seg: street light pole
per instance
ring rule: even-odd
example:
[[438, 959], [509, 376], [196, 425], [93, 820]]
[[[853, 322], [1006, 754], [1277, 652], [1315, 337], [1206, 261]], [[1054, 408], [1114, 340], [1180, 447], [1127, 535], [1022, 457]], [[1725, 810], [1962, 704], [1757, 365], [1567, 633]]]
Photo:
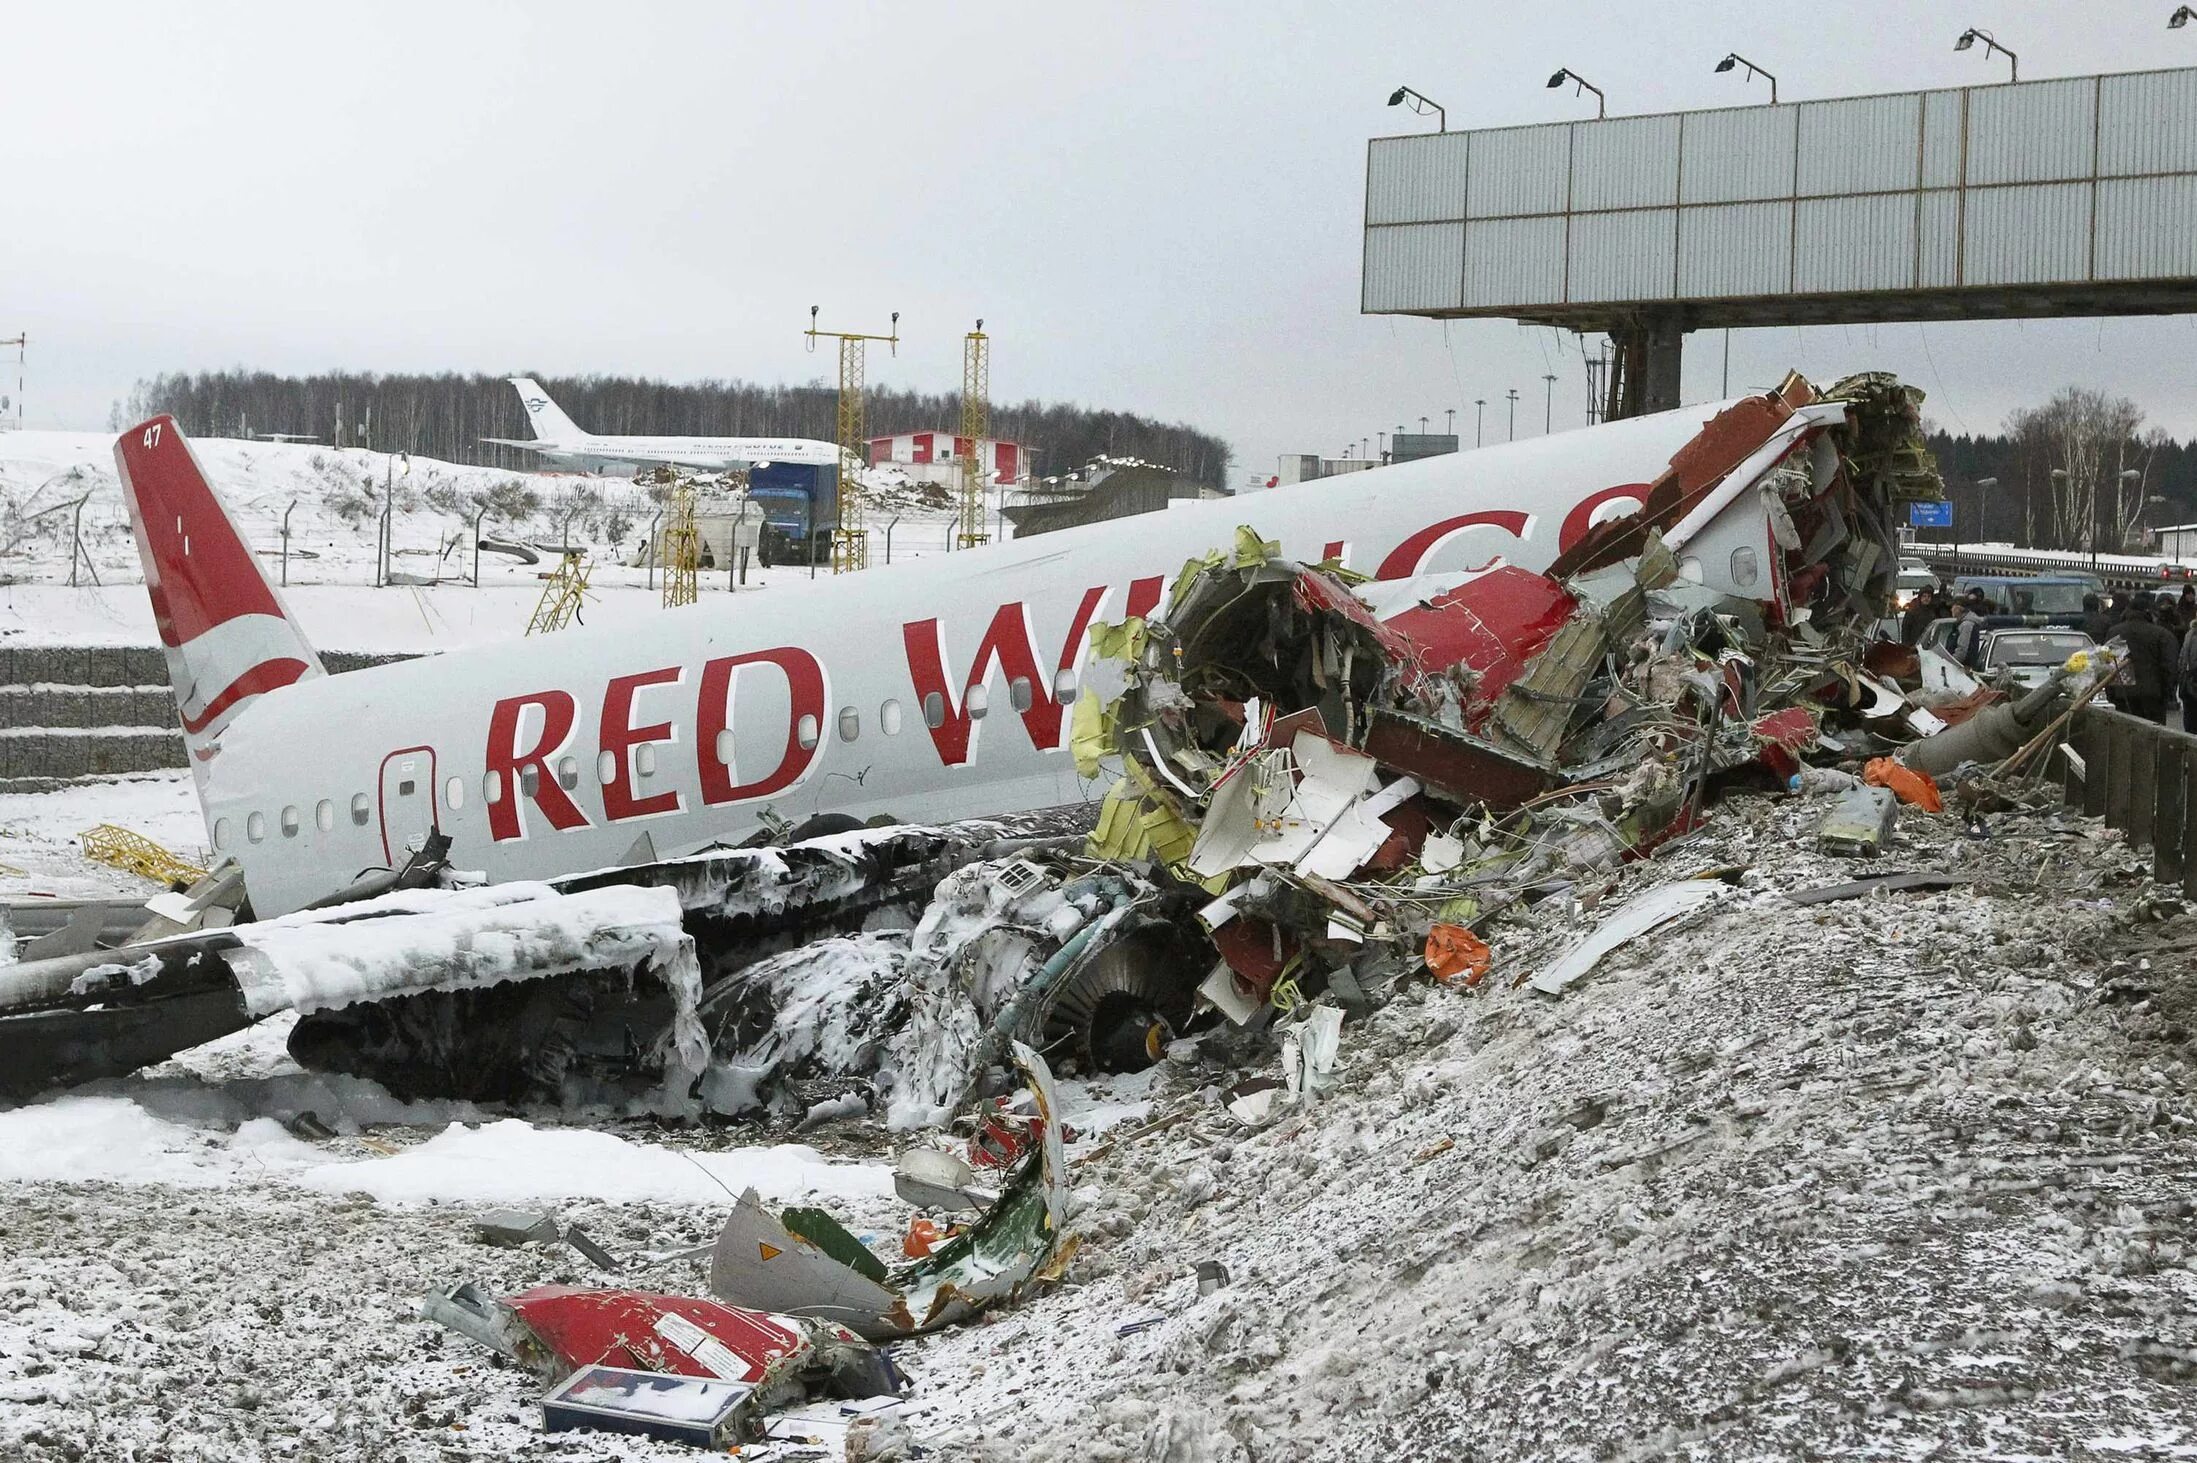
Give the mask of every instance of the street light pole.
[[1544, 374], [1545, 390], [1545, 411], [1544, 434], [1550, 434], [1553, 430], [1553, 387], [1556, 377], [1554, 373]]
[[1485, 399], [1475, 399], [1476, 415], [1476, 449], [1484, 444], [1484, 415]]
[[1515, 441], [1515, 426], [1516, 406], [1520, 393], [1514, 388], [1508, 390], [1506, 394], [1509, 405], [1509, 425], [1507, 441]]
[[1967, 51], [1979, 40], [1983, 43], [1987, 60], [1991, 53], [1996, 52], [2003, 55], [2008, 59], [2010, 67], [2010, 82], [2018, 82], [2018, 59], [2015, 53], [1997, 42], [1989, 32], [1978, 28], [1970, 28], [1957, 38], [1954, 48], [1956, 52]]

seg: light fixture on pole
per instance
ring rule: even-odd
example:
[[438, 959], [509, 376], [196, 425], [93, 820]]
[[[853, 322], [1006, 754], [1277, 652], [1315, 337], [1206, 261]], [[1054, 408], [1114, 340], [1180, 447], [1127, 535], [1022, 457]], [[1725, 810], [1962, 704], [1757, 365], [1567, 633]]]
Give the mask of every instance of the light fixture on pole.
[[[1975, 479], [1973, 486], [1978, 490], [1978, 514], [1979, 522], [1983, 521], [1983, 495], [1986, 490], [1995, 490], [1999, 485], [1999, 480], [1994, 476]], [[1956, 521], [1954, 543], [1955, 570], [1958, 571], [1958, 559], [1960, 551], [1960, 539], [1957, 504], [1955, 513]]]
[[1475, 399], [1476, 415], [1476, 448], [1484, 445], [1484, 415], [1485, 399]]
[[1438, 118], [1438, 130], [1446, 133], [1446, 112], [1442, 106], [1408, 86], [1399, 86], [1388, 99], [1387, 106], [1407, 105], [1415, 114], [1424, 115], [1431, 111]]
[[1544, 374], [1545, 390], [1545, 412], [1544, 435], [1553, 432], [1553, 387], [1556, 377], [1554, 373]]
[[1728, 55], [1714, 67], [1716, 73], [1730, 72], [1737, 67], [1745, 68], [1749, 80], [1758, 76], [1768, 81], [1770, 88], [1770, 98], [1772, 106], [1778, 103], [1777, 77], [1734, 52]]
[[2168, 29], [2181, 29], [2197, 18], [2197, 9], [2193, 9], [2190, 5], [2185, 4], [2178, 7], [2170, 17], [2168, 24]]
[[1453, 439], [1455, 435], [1454, 419], [1456, 414], [1456, 409], [1445, 409], [1447, 421], [1446, 431]]
[[1575, 84], [1582, 91], [1591, 92], [1597, 96], [1598, 118], [1606, 118], [1606, 99], [1603, 92], [1582, 77], [1566, 68], [1560, 68], [1549, 80], [1546, 85], [1550, 89], [1557, 89], [1568, 81]]
[[1519, 392], [1513, 387], [1507, 391], [1507, 399], [1509, 403], [1509, 434], [1507, 440], [1515, 441], [1515, 425], [1516, 407], [1519, 397]]
[[2010, 81], [2018, 81], [2018, 59], [2015, 53], [1998, 43], [1990, 33], [1979, 28], [1969, 28], [1957, 38], [1954, 48], [1957, 52], [1970, 50], [1979, 39], [1985, 45], [1987, 59], [1993, 51], [2006, 56], [2010, 66]]

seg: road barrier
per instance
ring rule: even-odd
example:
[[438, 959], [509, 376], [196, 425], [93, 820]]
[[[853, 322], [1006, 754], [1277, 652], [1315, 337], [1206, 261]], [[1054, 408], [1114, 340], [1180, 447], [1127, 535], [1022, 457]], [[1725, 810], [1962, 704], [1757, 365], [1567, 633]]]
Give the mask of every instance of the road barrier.
[[2080, 763], [2063, 759], [2063, 789], [2066, 802], [2126, 833], [2132, 848], [2151, 848], [2155, 877], [2164, 883], [2179, 883], [2187, 894], [2197, 895], [2197, 776], [2197, 736], [2094, 704], [2075, 717], [2068, 740]]

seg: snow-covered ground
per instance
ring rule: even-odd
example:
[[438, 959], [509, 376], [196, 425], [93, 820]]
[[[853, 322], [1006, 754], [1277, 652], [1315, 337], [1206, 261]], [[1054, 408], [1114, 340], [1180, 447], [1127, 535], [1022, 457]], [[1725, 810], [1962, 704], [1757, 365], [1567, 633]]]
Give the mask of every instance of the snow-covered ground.
[[[566, 529], [591, 550], [589, 623], [614, 622], [656, 612], [661, 598], [642, 559], [656, 505], [642, 488], [624, 479], [497, 470], [412, 458], [408, 475], [393, 454], [301, 444], [199, 438], [192, 443], [215, 487], [274, 578], [282, 576], [282, 518], [290, 514], [289, 602], [315, 643], [329, 649], [424, 652], [520, 635], [555, 559], [532, 566], [492, 552], [480, 557], [481, 584], [373, 588], [379, 508], [392, 484], [400, 508], [391, 521], [395, 573], [444, 580], [471, 577], [471, 515], [487, 495], [536, 504], [531, 514], [488, 521], [486, 536], [535, 543], [563, 543]], [[0, 432], [0, 643], [154, 645], [151, 615], [114, 465], [110, 433]], [[884, 563], [889, 524], [894, 560], [946, 551], [955, 524], [950, 512], [920, 503], [896, 469], [875, 470], [872, 561]], [[73, 501], [87, 494], [81, 529], [92, 567], [69, 586]], [[750, 568], [748, 592], [811, 577], [808, 567]], [[728, 593], [727, 573], [701, 574], [703, 595]]]
[[143, 834], [187, 860], [209, 862], [206, 829], [189, 773], [180, 769], [116, 781], [88, 781], [45, 794], [0, 794], [0, 897], [32, 896], [69, 898], [152, 897], [161, 887], [86, 857], [78, 845], [78, 834], [101, 823], [113, 823]]
[[[2196, 932], [2115, 834], [2061, 813], [1999, 813], [1979, 840], [1954, 819], [1902, 810], [1898, 847], [1875, 866], [1813, 852], [1820, 800], [1741, 798], [1719, 806], [1707, 832], [1634, 869], [1601, 911], [1546, 905], [1495, 928], [1496, 970], [1477, 992], [1420, 986], [1345, 1032], [1337, 1085], [1312, 1106], [1247, 1129], [1220, 1102], [1241, 1071], [1191, 1052], [1136, 1081], [1071, 1090], [1072, 1119], [1117, 1125], [1076, 1145], [1078, 1255], [1061, 1292], [895, 1350], [916, 1383], [916, 1430], [944, 1460], [1150, 1460], [1774, 1457], [2170, 1458], [2197, 1452], [2197, 1281], [2190, 1268]], [[890, 1254], [908, 1215], [883, 1185], [889, 1141], [864, 1125], [776, 1137], [399, 1104], [370, 1084], [297, 1073], [270, 1024], [136, 1078], [1, 1117], [0, 1456], [12, 1459], [675, 1459], [675, 1446], [539, 1435], [534, 1383], [412, 1316], [423, 1288], [475, 1277], [497, 1289], [605, 1279], [567, 1248], [485, 1249], [469, 1237], [470, 1215], [524, 1195], [626, 1256], [709, 1240], [729, 1201], [699, 1170], [785, 1198], [813, 1192]], [[1713, 867], [1744, 867], [1741, 891], [1697, 923], [1644, 936], [1555, 1000], [1517, 984], [1622, 896]], [[1958, 889], [1797, 906], [1786, 892], [1909, 867], [1973, 875]], [[623, 1279], [678, 1292], [702, 1285], [695, 1263], [631, 1261]], [[339, 1136], [306, 1140], [282, 1125], [308, 1109]], [[1230, 1283], [1201, 1297], [1194, 1268], [1224, 1263]]]

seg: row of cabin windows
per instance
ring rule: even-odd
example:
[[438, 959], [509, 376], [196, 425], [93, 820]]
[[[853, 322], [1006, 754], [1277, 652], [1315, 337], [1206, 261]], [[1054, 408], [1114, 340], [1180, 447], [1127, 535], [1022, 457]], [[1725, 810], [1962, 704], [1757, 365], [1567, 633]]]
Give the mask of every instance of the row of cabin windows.
[[[845, 706], [836, 714], [838, 740], [853, 744], [862, 733], [860, 708]], [[877, 722], [882, 734], [896, 737], [904, 726], [900, 701], [890, 698], [880, 706]], [[962, 707], [971, 720], [982, 720], [988, 712], [988, 689], [981, 683], [967, 686]], [[1034, 703], [1034, 686], [1028, 678], [1016, 677], [1009, 682], [1010, 704], [1016, 712], [1027, 711]], [[796, 741], [803, 750], [813, 749], [822, 737], [817, 716], [804, 713], [795, 726]], [[936, 691], [925, 694], [922, 705], [925, 724], [934, 729], [943, 726], [947, 716], [944, 696]], [[558, 784], [567, 791], [578, 788], [581, 764], [573, 755], [560, 756], [555, 768]], [[632, 749], [635, 772], [645, 778], [656, 774], [656, 743], [643, 743]], [[446, 779], [442, 797], [449, 811], [461, 810], [466, 798], [465, 779], [454, 774]], [[372, 799], [363, 792], [351, 796], [349, 816], [355, 826], [365, 827], [372, 817]], [[245, 840], [256, 845], [267, 838], [267, 814], [257, 811], [245, 815]], [[286, 805], [279, 813], [280, 836], [294, 839], [302, 829], [301, 809]], [[606, 750], [597, 754], [597, 781], [607, 787], [618, 779], [616, 754]], [[321, 833], [334, 831], [335, 803], [324, 797], [313, 807], [314, 824]], [[502, 773], [490, 771], [482, 775], [482, 796], [487, 803], [500, 803], [504, 794]], [[1061, 702], [1071, 700], [1076, 690], [1075, 672], [1062, 669], [1055, 678], [1054, 693]], [[539, 770], [532, 764], [520, 769], [520, 795], [530, 799], [538, 793]], [[217, 849], [232, 847], [232, 824], [227, 817], [215, 819], [214, 842]], [[718, 732], [715, 749], [720, 760], [730, 765], [735, 745], [731, 729]], [[415, 795], [417, 784], [408, 778], [397, 786], [400, 798]]]

